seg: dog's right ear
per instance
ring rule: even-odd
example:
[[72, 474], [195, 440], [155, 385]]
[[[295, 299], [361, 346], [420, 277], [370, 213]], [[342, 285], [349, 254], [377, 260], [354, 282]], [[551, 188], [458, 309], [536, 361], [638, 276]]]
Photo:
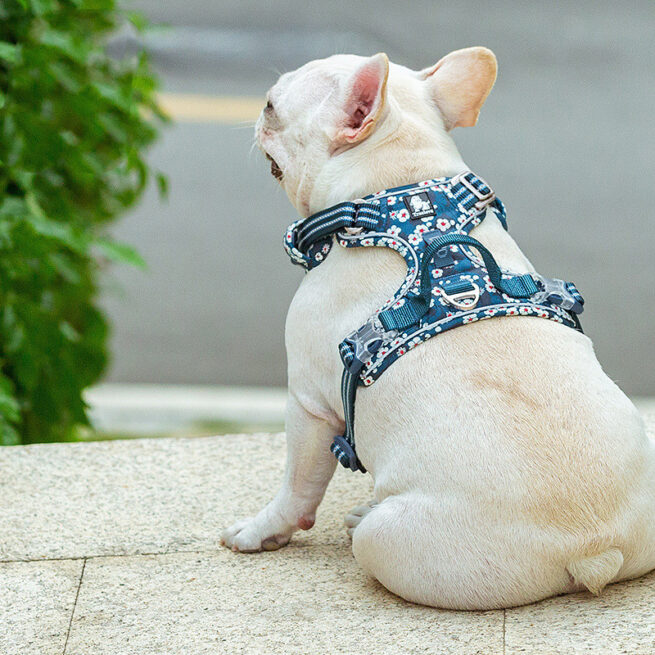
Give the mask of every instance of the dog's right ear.
[[389, 71], [389, 61], [386, 54], [378, 53], [365, 61], [353, 74], [349, 80], [346, 87], [335, 138], [335, 144], [337, 148], [342, 148], [357, 144], [365, 139], [373, 130], [377, 120], [381, 117], [386, 98], [386, 87]]

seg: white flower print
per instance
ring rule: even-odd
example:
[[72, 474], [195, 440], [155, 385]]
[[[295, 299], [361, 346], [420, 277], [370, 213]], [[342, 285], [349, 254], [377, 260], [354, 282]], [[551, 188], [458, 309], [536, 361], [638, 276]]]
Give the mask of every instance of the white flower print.
[[485, 310], [485, 312], [484, 312], [486, 316], [492, 317], [496, 315], [498, 310], [492, 308]]
[[401, 230], [399, 226], [395, 225], [392, 225], [387, 231], [391, 236], [395, 237], [401, 234]]
[[506, 310], [506, 315], [511, 316], [515, 316], [519, 314], [518, 309], [513, 307], [511, 307]]
[[367, 386], [371, 385], [373, 382], [373, 378], [369, 376], [367, 377], [365, 377], [363, 381], [364, 385]]
[[401, 356], [405, 354], [406, 353], [406, 349], [404, 348], [399, 348], [398, 351], [397, 350], [399, 356]]
[[416, 228], [414, 232], [415, 234], [419, 235], [423, 235], [428, 229], [425, 225], [421, 224], [419, 224]]
[[376, 245], [381, 246], [388, 247], [393, 249], [399, 251], [400, 245], [396, 239], [392, 238], [383, 238], [378, 241]]
[[394, 205], [396, 202], [396, 197], [394, 196], [389, 196], [387, 199], [387, 205]]
[[451, 221], [447, 219], [443, 218], [438, 218], [435, 224], [438, 229], [444, 232], [448, 230], [451, 225]]
[[316, 261], [322, 261], [324, 257], [323, 256], [321, 253], [316, 253], [314, 258], [315, 258]]
[[519, 310], [520, 314], [525, 315], [530, 314], [532, 310], [531, 309], [530, 307], [523, 306], [519, 308]]
[[361, 246], [365, 247], [374, 245], [374, 240], [371, 238], [366, 238], [361, 240]]
[[468, 315], [463, 318], [462, 322], [463, 324], [467, 324], [478, 320], [478, 317], [475, 315]]
[[329, 244], [325, 244], [324, 246], [323, 244], [322, 250], [323, 254], [327, 254], [329, 252], [330, 248]]
[[421, 237], [414, 233], [412, 233], [408, 238], [409, 243], [413, 245], [416, 245], [421, 242]]
[[403, 209], [396, 212], [396, 216], [397, 220], [401, 222], [406, 222], [410, 217], [409, 212], [405, 209]]

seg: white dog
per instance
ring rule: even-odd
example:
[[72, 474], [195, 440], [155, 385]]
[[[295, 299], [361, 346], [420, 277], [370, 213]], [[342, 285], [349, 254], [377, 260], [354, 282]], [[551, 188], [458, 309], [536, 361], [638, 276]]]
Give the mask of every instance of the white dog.
[[[358, 455], [375, 480], [374, 500], [347, 517], [355, 560], [389, 590], [411, 601], [446, 608], [483, 609], [513, 606], [585, 588], [597, 594], [609, 582], [636, 577], [655, 568], [655, 452], [635, 407], [599, 367], [589, 338], [572, 329], [537, 317], [501, 318], [471, 324], [434, 337], [397, 360], [373, 386], [361, 388], [357, 396], [356, 429]], [[449, 132], [456, 126], [473, 126], [496, 77], [496, 58], [486, 48], [469, 48], [451, 54], [419, 73], [389, 62], [384, 53], [368, 58], [340, 55], [313, 62], [281, 77], [271, 90], [256, 129], [258, 145], [271, 160], [272, 171], [303, 217], [342, 201], [361, 197], [383, 189], [467, 171]], [[391, 296], [405, 278], [405, 262], [388, 248], [342, 248], [335, 244], [324, 262], [305, 276], [290, 306], [286, 329], [289, 383], [287, 472], [280, 492], [257, 516], [238, 522], [223, 533], [222, 542], [235, 551], [250, 552], [284, 546], [296, 529], [310, 529], [336, 463], [328, 445], [345, 427], [339, 384], [342, 368], [337, 345]], [[494, 254], [500, 265], [518, 274], [531, 271], [533, 267], [491, 213], [472, 234]]]

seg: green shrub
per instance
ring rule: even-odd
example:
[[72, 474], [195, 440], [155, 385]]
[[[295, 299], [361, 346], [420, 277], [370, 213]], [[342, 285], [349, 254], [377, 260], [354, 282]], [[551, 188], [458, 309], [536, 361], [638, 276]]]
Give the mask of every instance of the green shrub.
[[111, 221], [139, 198], [150, 176], [142, 151], [156, 138], [156, 124], [163, 119], [155, 103], [156, 83], [145, 55], [118, 61], [107, 56], [104, 49], [106, 39], [125, 19], [113, 0], [0, 0], [0, 444], [9, 444], [72, 439], [78, 426], [87, 422], [81, 391], [99, 378], [106, 364], [107, 323], [96, 305], [100, 269], [111, 259], [139, 264], [139, 257], [129, 247], [113, 242], [106, 234]]

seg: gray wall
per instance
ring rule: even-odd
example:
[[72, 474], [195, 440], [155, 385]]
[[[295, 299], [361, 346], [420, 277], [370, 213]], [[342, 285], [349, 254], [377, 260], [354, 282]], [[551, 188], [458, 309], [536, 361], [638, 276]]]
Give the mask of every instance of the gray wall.
[[[455, 138], [468, 164], [491, 183], [508, 207], [511, 232], [541, 273], [573, 279], [587, 299], [583, 323], [607, 372], [632, 394], [655, 394], [655, 313], [654, 128], [655, 2], [400, 2], [396, 1], [308, 3], [291, 0], [273, 3], [141, 0], [135, 4], [154, 20], [169, 22], [170, 29], [148, 39], [167, 92], [262, 96], [276, 78], [276, 70], [290, 70], [310, 59], [338, 52], [372, 53], [385, 50], [394, 61], [420, 69], [453, 49], [477, 44], [491, 47], [499, 58], [499, 77], [476, 128], [456, 131]], [[153, 163], [170, 175], [170, 200], [160, 205], [153, 191], [118, 227], [118, 236], [138, 246], [149, 264], [149, 271], [116, 270], [108, 281], [104, 303], [114, 323], [112, 381], [284, 385], [283, 318], [301, 273], [289, 264], [281, 248], [282, 230], [296, 216], [257, 151], [251, 154], [252, 130], [228, 125], [181, 123], [167, 129], [150, 156]]]

